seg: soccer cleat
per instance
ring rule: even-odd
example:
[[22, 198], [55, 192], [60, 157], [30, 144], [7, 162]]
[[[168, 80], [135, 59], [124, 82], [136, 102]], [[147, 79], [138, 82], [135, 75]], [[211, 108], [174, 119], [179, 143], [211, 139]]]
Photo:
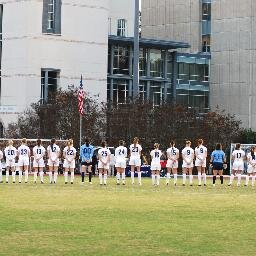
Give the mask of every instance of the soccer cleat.
[[54, 183], [52, 182], [51, 180], [50, 184]]
[[21, 184], [21, 181], [18, 182]]
[[38, 182], [34, 181], [34, 185], [35, 184]]
[[169, 186], [169, 182], [166, 182], [166, 186]]
[[213, 184], [213, 187], [215, 187], [215, 184]]
[[104, 184], [100, 183], [100, 187], [101, 186]]
[[122, 184], [122, 185], [126, 185], [124, 181]]
[[105, 186], [108, 184], [104, 183], [104, 187]]
[[140, 181], [138, 185], [141, 186], [142, 184]]
[[54, 184], [56, 184], [56, 181], [54, 181]]
[[25, 181], [26, 184], [29, 182]]
[[198, 184], [199, 187], [201, 187], [201, 184]]
[[174, 182], [174, 186], [177, 186], [176, 182], [175, 184]]
[[44, 182], [42, 181], [39, 183], [44, 184]]
[[73, 184], [73, 182], [70, 183]]
[[5, 182], [8, 183], [8, 181]]
[[116, 185], [120, 185], [119, 181], [118, 183], [117, 181]]
[[190, 186], [193, 186], [193, 184], [190, 184]]
[[65, 182], [65, 184], [68, 184], [68, 182]]
[[3, 181], [0, 181], [0, 183], [3, 183]]
[[243, 185], [246, 187], [249, 185], [245, 184]]
[[13, 185], [15, 182], [16, 181], [13, 181]]
[[182, 186], [185, 186], [185, 184], [182, 184]]
[[205, 183], [204, 186], [207, 186]]
[[237, 184], [237, 187], [240, 187], [240, 184]]
[[228, 186], [231, 186], [231, 183], [229, 183]]
[[92, 185], [92, 182], [90, 180], [89, 184]]

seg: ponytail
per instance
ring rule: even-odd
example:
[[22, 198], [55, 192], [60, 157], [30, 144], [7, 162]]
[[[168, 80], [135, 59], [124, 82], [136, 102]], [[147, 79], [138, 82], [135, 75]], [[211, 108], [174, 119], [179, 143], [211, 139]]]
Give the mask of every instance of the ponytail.
[[51, 139], [50, 148], [51, 146], [52, 153], [53, 151], [53, 145], [54, 145], [56, 141], [53, 137], [53, 139]]

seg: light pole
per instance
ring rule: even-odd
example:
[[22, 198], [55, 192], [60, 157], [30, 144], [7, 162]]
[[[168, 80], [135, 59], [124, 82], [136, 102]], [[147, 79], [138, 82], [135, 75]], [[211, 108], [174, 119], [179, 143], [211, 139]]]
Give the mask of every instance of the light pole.
[[135, 2], [135, 6], [134, 25], [134, 43], [133, 66], [133, 90], [132, 96], [133, 94], [133, 101], [134, 99], [135, 101], [139, 94], [139, 0], [134, 0]]

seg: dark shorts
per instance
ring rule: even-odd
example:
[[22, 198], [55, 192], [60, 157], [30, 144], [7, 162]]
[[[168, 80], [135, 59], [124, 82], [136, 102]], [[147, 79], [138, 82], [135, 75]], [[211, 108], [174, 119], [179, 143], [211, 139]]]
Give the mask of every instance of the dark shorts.
[[223, 170], [223, 163], [213, 162], [213, 170]]
[[89, 162], [81, 162], [81, 165], [84, 166], [92, 166], [92, 162], [87, 163]]

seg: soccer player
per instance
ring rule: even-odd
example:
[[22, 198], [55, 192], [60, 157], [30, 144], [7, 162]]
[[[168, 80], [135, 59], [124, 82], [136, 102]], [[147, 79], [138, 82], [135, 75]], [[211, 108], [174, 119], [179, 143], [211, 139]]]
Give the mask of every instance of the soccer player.
[[246, 177], [246, 181], [245, 186], [248, 186], [249, 180], [251, 175], [252, 177], [252, 185], [253, 187], [255, 183], [256, 173], [256, 147], [254, 146], [252, 146], [251, 151], [247, 154], [248, 168]]
[[152, 181], [152, 185], [155, 186], [159, 186], [160, 180], [160, 173], [161, 169], [160, 158], [162, 154], [161, 150], [159, 150], [159, 144], [157, 143], [154, 144], [154, 149], [152, 150], [150, 154], [151, 158], [151, 163]]
[[110, 158], [111, 153], [109, 149], [108, 150], [107, 145], [105, 141], [103, 141], [101, 145], [103, 147], [99, 149], [98, 153], [99, 163], [98, 162], [99, 175], [100, 185], [102, 185], [102, 175], [104, 175], [104, 185], [108, 184], [107, 183], [107, 177], [109, 168]]
[[69, 139], [66, 146], [63, 151], [64, 161], [63, 167], [65, 168], [64, 173], [65, 184], [69, 183], [68, 182], [68, 174], [69, 170], [71, 174], [71, 178], [70, 181], [72, 185], [74, 181], [74, 174], [75, 164], [76, 150], [73, 146], [73, 140], [71, 139]]
[[193, 178], [192, 171], [194, 166], [193, 162], [194, 158], [194, 151], [191, 147], [191, 143], [190, 141], [186, 141], [186, 145], [185, 147], [182, 151], [183, 165], [182, 164], [183, 172], [183, 186], [185, 186], [186, 182], [186, 176], [187, 172], [189, 174], [189, 178], [190, 186], [194, 185], [193, 184]]
[[37, 176], [39, 171], [40, 181], [42, 185], [44, 183], [43, 178], [43, 174], [44, 174], [43, 170], [45, 166], [44, 158], [45, 154], [45, 149], [42, 145], [42, 142], [39, 138], [36, 143], [38, 144], [33, 148], [33, 154], [34, 158], [33, 162], [34, 174], [34, 183], [38, 182], [37, 181]]
[[232, 154], [233, 165], [232, 168], [232, 173], [230, 177], [230, 181], [228, 185], [229, 186], [231, 186], [233, 181], [235, 177], [236, 174], [238, 178], [237, 185], [238, 186], [240, 186], [241, 180], [241, 174], [244, 169], [245, 152], [241, 149], [241, 147], [240, 143], [237, 143], [235, 149]]
[[202, 178], [203, 175], [204, 186], [206, 186], [206, 171], [205, 173], [206, 167], [207, 149], [204, 145], [203, 147], [203, 141], [202, 139], [198, 139], [198, 145], [195, 149], [195, 156], [196, 160], [195, 161], [195, 165], [197, 169], [198, 173], [198, 186], [201, 186]]
[[50, 144], [47, 148], [48, 161], [49, 171], [49, 180], [51, 185], [53, 183], [52, 180], [53, 173], [54, 173], [54, 184], [57, 183], [58, 169], [59, 165], [60, 149], [60, 148], [57, 144], [56, 146], [56, 141], [53, 137], [53, 139], [51, 139], [51, 143]]
[[19, 146], [17, 152], [19, 153], [17, 154], [18, 158], [19, 176], [19, 183], [21, 183], [22, 179], [22, 172], [24, 169], [25, 177], [25, 183], [29, 182], [28, 181], [28, 170], [29, 164], [30, 150], [28, 146], [27, 145], [27, 141], [24, 137], [22, 140], [22, 143], [20, 147]]
[[131, 176], [132, 184], [134, 184], [134, 172], [135, 168], [136, 168], [138, 175], [138, 181], [140, 186], [141, 184], [141, 173], [140, 169], [141, 165], [141, 154], [142, 148], [140, 144], [139, 145], [139, 140], [136, 136], [133, 141], [133, 144], [130, 145], [130, 159], [129, 164], [131, 167]]
[[9, 181], [9, 171], [13, 172], [12, 173], [12, 179], [14, 184], [15, 182], [16, 171], [15, 168], [15, 159], [17, 155], [17, 150], [13, 145], [13, 141], [11, 140], [8, 141], [8, 146], [4, 149], [4, 153], [6, 160], [6, 183], [10, 182]]
[[166, 167], [167, 167], [166, 185], [169, 185], [170, 178], [170, 174], [172, 170], [172, 172], [174, 176], [174, 184], [176, 187], [177, 179], [177, 173], [178, 165], [179, 153], [179, 149], [175, 148], [175, 141], [171, 141], [170, 144], [170, 148], [167, 149], [167, 158], [168, 158]]
[[212, 164], [213, 170], [213, 186], [215, 186], [216, 178], [216, 177], [219, 173], [221, 184], [223, 184], [223, 174], [224, 162], [226, 165], [226, 159], [225, 154], [222, 150], [222, 145], [219, 143], [217, 143], [215, 147], [215, 150], [212, 152], [211, 157], [210, 164]]
[[3, 183], [2, 172], [2, 163], [1, 162], [3, 158], [3, 153], [0, 149], [0, 183]]
[[81, 146], [80, 152], [81, 170], [81, 175], [82, 183], [84, 183], [85, 176], [86, 172], [86, 168], [87, 169], [89, 177], [89, 184], [92, 184], [91, 180], [92, 176], [92, 159], [94, 151], [94, 148], [90, 143], [89, 139], [85, 139], [85, 144]]
[[116, 178], [117, 180], [117, 185], [120, 185], [120, 177], [122, 177], [122, 184], [125, 185], [125, 172], [126, 164], [127, 152], [127, 148], [123, 145], [126, 143], [122, 140], [120, 140], [119, 143], [119, 147], [116, 148], [115, 153], [115, 166], [117, 170]]

